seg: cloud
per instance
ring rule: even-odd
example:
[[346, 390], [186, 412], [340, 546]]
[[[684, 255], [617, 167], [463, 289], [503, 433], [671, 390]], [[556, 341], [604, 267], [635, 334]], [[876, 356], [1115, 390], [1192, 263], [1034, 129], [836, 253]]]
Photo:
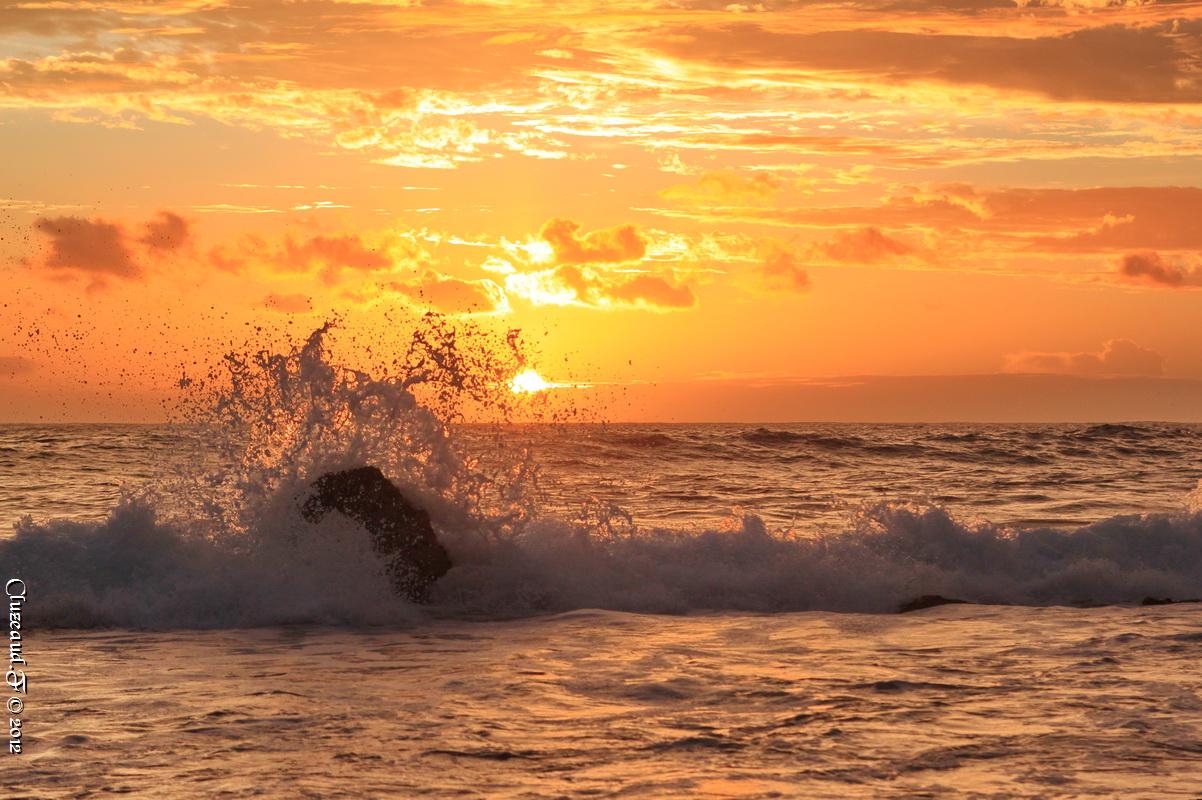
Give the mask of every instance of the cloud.
[[540, 237], [550, 245], [558, 262], [568, 264], [603, 263], [619, 263], [639, 260], [646, 254], [647, 241], [634, 225], [626, 224], [589, 232], [583, 235], [578, 234], [581, 224], [568, 219], [554, 218], [546, 222], [540, 231]]
[[246, 261], [243, 257], [231, 253], [231, 248], [225, 245], [218, 245], [208, 250], [207, 259], [210, 264], [221, 271], [235, 273], [240, 271], [246, 265]]
[[1202, 187], [1172, 186], [1121, 186], [1066, 189], [1012, 187], [992, 190], [965, 184], [926, 184], [897, 187], [874, 205], [741, 206], [721, 209], [721, 213], [659, 211], [667, 216], [680, 216], [713, 222], [749, 222], [787, 226], [859, 228], [854, 234], [842, 234], [826, 248], [826, 256], [908, 257], [927, 258], [930, 254], [920, 245], [911, 244], [898, 236], [898, 230], [988, 236], [987, 244], [1012, 251], [1085, 254], [1142, 250], [1202, 250]]
[[140, 241], [149, 250], [153, 252], [171, 252], [179, 249], [187, 243], [190, 237], [189, 223], [184, 218], [172, 212], [164, 210], [159, 212], [155, 218], [144, 224], [145, 232]]
[[666, 200], [688, 204], [704, 205], [765, 202], [775, 196], [782, 187], [779, 179], [767, 172], [757, 172], [746, 175], [730, 170], [719, 170], [706, 173], [693, 182], [671, 186], [661, 191], [659, 195]]
[[48, 239], [49, 249], [40, 265], [46, 268], [90, 277], [92, 287], [103, 287], [109, 278], [135, 280], [145, 277], [145, 270], [138, 255], [163, 255], [180, 249], [190, 240], [190, 226], [186, 219], [168, 210], [161, 210], [143, 225], [143, 235], [136, 237], [120, 222], [101, 218], [87, 219], [75, 216], [41, 217], [34, 221], [33, 228]]
[[811, 284], [808, 273], [798, 262], [797, 256], [791, 248], [775, 240], [767, 240], [760, 246], [763, 257], [761, 272], [767, 284], [774, 288], [782, 288], [800, 292], [808, 290]]
[[681, 309], [690, 308], [696, 305], [696, 299], [690, 288], [684, 285], [675, 285], [661, 277], [649, 275], [641, 275], [626, 281], [610, 285], [605, 292], [609, 298], [633, 305], [639, 305], [659, 309]]
[[[680, 151], [696, 152], [690, 163], [720, 165], [713, 150], [818, 155], [813, 161], [922, 165], [1041, 158], [1197, 153], [1179, 107], [1202, 101], [1195, 44], [1202, 24], [1193, 6], [1064, 0], [1072, 14], [1040, 2], [1021, 7], [1009, 0], [894, 0], [842, 3], [793, 2], [729, 3], [635, 2], [617, 19], [596, 2], [574, 5], [571, 23], [522, 3], [428, 3], [420, 14], [400, 14], [384, 3], [294, 3], [280, 16], [261, 3], [195, 3], [158, 16], [141, 3], [43, 3], [2, 13], [28, 42], [0, 64], [1, 107], [40, 111], [58, 121], [136, 128], [148, 120], [185, 124], [205, 120], [308, 142], [321, 152], [337, 146], [374, 163], [442, 170], [511, 158], [612, 158], [624, 146], [678, 161]], [[719, 169], [692, 185], [665, 190], [675, 203], [756, 203], [771, 194], [770, 179]], [[1174, 104], [1176, 110], [1135, 118], [1127, 108], [1096, 110], [1099, 102]], [[982, 84], [1021, 98], [1027, 110], [991, 97], [978, 101]], [[1086, 115], [1114, 113], [1103, 136]], [[723, 9], [743, 6], [768, 12], [734, 16]], [[1028, 91], [1055, 99], [1040, 104]]]
[[533, 94], [528, 67], [551, 60], [537, 55], [565, 31], [553, 22], [526, 41], [486, 47], [496, 30], [473, 31], [449, 18], [444, 24], [403, 22], [378, 4], [345, 4], [332, 16], [301, 4], [278, 17], [252, 5], [214, 10], [220, 1], [164, 13], [160, 25], [149, 25], [134, 3], [88, 4], [89, 10], [64, 5], [50, 12], [64, 28], [79, 27], [78, 35], [55, 34], [48, 24], [33, 32], [30, 48], [0, 62], [1, 106], [49, 109], [61, 120], [133, 127], [143, 119], [184, 123], [202, 115], [225, 124], [274, 130], [286, 136], [315, 134], [345, 149], [365, 151], [373, 160], [410, 167], [447, 168], [509, 153], [548, 158], [555, 143], [533, 130], [496, 130], [465, 118], [476, 110], [455, 108], [459, 93], [485, 91], [506, 111], [505, 96], [520, 87]]
[[673, 269], [664, 263], [668, 257], [677, 265], [683, 254], [669, 239], [655, 241], [656, 252], [648, 253], [653, 241], [634, 225], [627, 224], [581, 233], [581, 224], [568, 219], [552, 218], [542, 226], [538, 239], [522, 244], [502, 243], [514, 263], [495, 258], [483, 265], [490, 271], [505, 275], [505, 292], [538, 306], [577, 306], [598, 309], [624, 309], [635, 308], [664, 311], [692, 308], [698, 303], [691, 287], [677, 278]]
[[917, 253], [916, 248], [873, 227], [866, 227], [839, 233], [829, 240], [795, 247], [776, 239], [764, 239], [754, 245], [758, 259], [758, 270], [768, 288], [800, 292], [809, 291], [812, 279], [803, 264], [828, 261], [861, 264], [873, 264]]
[[39, 218], [34, 223], [34, 228], [49, 238], [49, 251], [43, 263], [46, 268], [92, 274], [101, 283], [106, 276], [124, 279], [137, 279], [143, 277], [143, 269], [135, 260], [126, 231], [120, 224], [98, 218], [92, 220], [69, 216], [51, 218]]
[[839, 233], [832, 240], [816, 245], [819, 253], [834, 261], [871, 264], [914, 253], [914, 247], [898, 239], [890, 237], [875, 227], [864, 227], [851, 231]]
[[996, 219], [1036, 226], [1040, 220], [1078, 229], [1066, 235], [1056, 234], [1035, 239], [1032, 247], [1060, 251], [1090, 252], [1136, 248], [1187, 249], [1202, 248], [1202, 227], [1196, 222], [1202, 215], [1202, 188], [1179, 186], [1160, 187], [1114, 187], [1068, 190], [1010, 190], [987, 195], [986, 208]]
[[271, 310], [287, 314], [307, 313], [313, 311], [313, 303], [309, 296], [297, 293], [293, 294], [284, 294], [270, 293], [263, 299], [263, 306]]
[[405, 281], [388, 282], [384, 287], [407, 297], [412, 304], [424, 309], [437, 311], [448, 314], [477, 314], [504, 313], [510, 310], [507, 296], [502, 288], [490, 279], [467, 280], [428, 271], [421, 278]]
[[1158, 376], [1163, 374], [1164, 360], [1160, 354], [1123, 338], [1107, 341], [1100, 352], [1026, 352], [1006, 355], [1003, 371], [1008, 373], [1073, 375], [1080, 376]]
[[363, 271], [378, 271], [393, 267], [393, 261], [385, 250], [368, 245], [356, 234], [318, 235], [298, 240], [289, 235], [274, 260], [279, 266], [300, 271], [321, 270], [324, 278], [329, 282], [335, 282], [343, 269]]
[[579, 306], [597, 309], [612, 309], [635, 308], [658, 311], [682, 310], [696, 306], [697, 300], [691, 289], [686, 285], [662, 276], [643, 274], [632, 276], [627, 272], [614, 273], [582, 265], [569, 264], [543, 270], [509, 273], [505, 278], [505, 289], [510, 295], [522, 298], [534, 305]]
[[1129, 253], [1120, 259], [1117, 269], [1117, 279], [1122, 282], [1177, 289], [1191, 287], [1202, 287], [1202, 266], [1187, 267], [1177, 263], [1172, 263], [1163, 258], [1158, 252], [1150, 252]]
[[656, 29], [654, 45], [684, 60], [744, 69], [776, 69], [859, 77], [879, 83], [932, 82], [1031, 92], [1055, 99], [1131, 103], [1202, 103], [1202, 84], [1194, 79], [1195, 57], [1180, 44], [1183, 37], [1197, 36], [1198, 20], [1175, 20], [1136, 26], [1118, 24], [1070, 30], [1059, 35], [1033, 36], [947, 33], [934, 29], [923, 31], [884, 30], [871, 28], [793, 32], [746, 21], [717, 26], [681, 25], [667, 31]]
[[973, 228], [990, 233], [1025, 237], [1029, 249], [1050, 252], [1100, 252], [1138, 248], [1186, 249], [1202, 247], [1202, 228], [1196, 221], [1202, 214], [1202, 188], [1183, 186], [1123, 186], [1068, 189], [1030, 188], [981, 189], [961, 184], [917, 188], [897, 194], [885, 205], [890, 212], [916, 225], [935, 223]]
[[316, 274], [329, 286], [340, 282], [345, 271], [374, 273], [421, 266], [430, 262], [431, 257], [414, 235], [398, 235], [390, 231], [375, 234], [339, 233], [300, 234], [288, 233], [276, 242], [254, 234], [244, 236], [233, 244], [216, 246], [207, 252], [207, 261], [221, 271], [238, 272], [253, 264], [259, 264], [277, 272]]

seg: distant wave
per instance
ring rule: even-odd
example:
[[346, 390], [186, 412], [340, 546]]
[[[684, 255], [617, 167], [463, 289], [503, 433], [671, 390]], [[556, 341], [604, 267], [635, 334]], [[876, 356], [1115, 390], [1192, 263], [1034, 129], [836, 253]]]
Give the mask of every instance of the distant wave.
[[938, 433], [929, 437], [932, 441], [962, 443], [973, 443], [986, 439], [985, 435], [979, 432], [968, 432], [966, 433]]
[[764, 445], [779, 445], [797, 443], [802, 443], [832, 449], [845, 449], [861, 447], [866, 444], [865, 440], [855, 436], [845, 437], [816, 432], [783, 430], [760, 427], [749, 431], [740, 432], [738, 436], [745, 441], [755, 444]]
[[784, 454], [791, 450], [809, 450], [817, 452], [859, 454], [877, 457], [906, 456], [972, 463], [987, 460], [992, 463], [1029, 465], [1048, 464], [1065, 455], [1082, 457], [1120, 455], [1172, 456], [1181, 454], [1184, 448], [1196, 447], [1202, 433], [1192, 427], [1158, 424], [1130, 425], [1100, 424], [1084, 427], [1042, 426], [1005, 438], [979, 430], [962, 433], [909, 431], [902, 427], [892, 431], [893, 440], [882, 438], [874, 427], [872, 436], [840, 431], [840, 426], [823, 426], [816, 430], [805, 430], [761, 427], [736, 433], [739, 440], [766, 450], [775, 449]]
[[822, 451], [835, 453], [842, 452], [881, 456], [920, 455], [930, 452], [930, 448], [922, 443], [910, 442], [892, 442], [872, 441], [856, 435], [833, 435], [829, 432], [807, 431], [797, 431], [763, 428], [759, 428], [740, 433], [738, 438], [755, 445], [773, 447], [807, 447]]
[[1088, 436], [1145, 436], [1150, 434], [1154, 435], [1159, 432], [1153, 429], [1134, 425], [1110, 423], [1102, 423], [1087, 427], [1081, 434]]
[[608, 440], [620, 445], [637, 448], [661, 448], [677, 444], [677, 440], [670, 435], [662, 433], [647, 433], [645, 434], [616, 434], [609, 436]]
[[1126, 440], [1171, 439], [1197, 439], [1201, 435], [1198, 429], [1193, 426], [1158, 423], [1154, 424], [1125, 424], [1103, 423], [1093, 425], [1077, 430], [1072, 430], [1066, 435], [1070, 438], [1077, 438], [1103, 440], [1121, 439]]

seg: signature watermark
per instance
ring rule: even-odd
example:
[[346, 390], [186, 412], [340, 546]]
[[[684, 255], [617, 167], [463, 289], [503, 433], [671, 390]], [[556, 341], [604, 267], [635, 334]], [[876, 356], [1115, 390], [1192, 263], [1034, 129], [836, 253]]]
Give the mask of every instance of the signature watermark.
[[24, 709], [28, 686], [25, 670], [27, 662], [24, 656], [22, 619], [24, 607], [27, 599], [27, 588], [25, 582], [19, 578], [12, 578], [4, 585], [8, 601], [9, 635], [9, 667], [5, 675], [5, 682], [11, 693], [5, 704], [9, 715], [9, 754], [18, 754], [22, 753], [22, 713]]

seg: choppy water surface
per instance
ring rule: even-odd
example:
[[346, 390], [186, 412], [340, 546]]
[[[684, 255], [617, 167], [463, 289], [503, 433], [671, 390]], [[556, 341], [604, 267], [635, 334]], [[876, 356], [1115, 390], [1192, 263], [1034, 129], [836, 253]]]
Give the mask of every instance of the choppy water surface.
[[667, 522], [711, 521], [726, 510], [757, 514], [775, 525], [813, 531], [841, 525], [852, 511], [866, 503], [916, 501], [939, 504], [961, 515], [1018, 526], [1087, 524], [1116, 514], [1176, 510], [1202, 477], [1202, 427], [1176, 425], [805, 425], [649, 425], [551, 429], [529, 432], [544, 465], [561, 487], [556, 497], [565, 508], [575, 498], [591, 494], [627, 507], [640, 519]]
[[[548, 511], [572, 518], [592, 501], [619, 506], [641, 523], [705, 526], [749, 512], [776, 526], [808, 532], [835, 529], [865, 503], [917, 501], [940, 504], [959, 516], [1018, 526], [1079, 526], [1117, 515], [1172, 511], [1182, 508], [1202, 477], [1202, 426], [1145, 423], [1122, 425], [611, 425], [513, 426], [505, 436], [512, 449], [531, 448], [542, 471]], [[99, 520], [106, 516], [123, 492], [152, 484], [194, 456], [193, 436], [178, 427], [135, 425], [0, 425], [0, 522], [6, 529], [21, 516]]]
[[405, 630], [298, 628], [196, 632], [60, 632], [38, 636], [33, 653], [42, 681], [25, 717], [37, 742], [21, 762], [7, 762], [0, 779], [6, 796], [52, 798], [86, 793], [160, 797], [645, 797], [649, 798], [1108, 797], [1197, 797], [1202, 768], [1202, 703], [1197, 653], [1202, 641], [1197, 611], [1180, 606], [1145, 609], [1039, 609], [960, 606], [901, 616], [814, 613], [670, 617], [590, 611], [511, 622], [431, 622]]

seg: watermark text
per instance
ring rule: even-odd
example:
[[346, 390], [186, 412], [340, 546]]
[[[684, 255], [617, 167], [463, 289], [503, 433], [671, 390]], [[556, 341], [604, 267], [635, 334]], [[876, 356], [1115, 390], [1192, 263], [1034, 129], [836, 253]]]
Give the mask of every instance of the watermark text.
[[6, 705], [9, 716], [8, 722], [9, 730], [8, 750], [10, 754], [22, 754], [22, 714], [28, 689], [28, 682], [25, 669], [28, 665], [24, 653], [23, 611], [27, 600], [27, 587], [24, 581], [19, 578], [13, 578], [6, 581], [5, 588], [8, 603], [9, 639], [9, 666], [5, 676], [5, 683], [10, 692]]

